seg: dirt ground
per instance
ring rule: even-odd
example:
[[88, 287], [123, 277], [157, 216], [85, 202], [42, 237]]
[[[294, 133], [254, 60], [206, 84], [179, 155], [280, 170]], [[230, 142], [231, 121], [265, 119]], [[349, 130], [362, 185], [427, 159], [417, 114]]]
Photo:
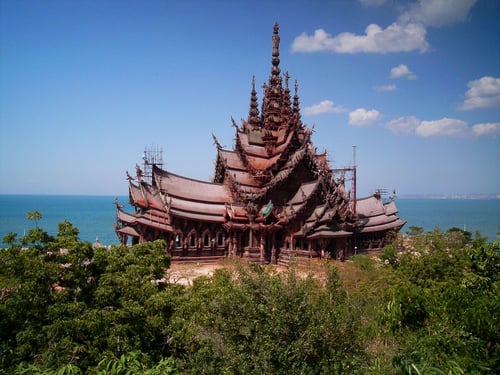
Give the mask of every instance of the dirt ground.
[[[216, 262], [207, 262], [209, 263], [198, 262], [180, 263], [172, 262], [170, 267], [166, 274], [169, 283], [185, 285], [191, 285], [194, 279], [201, 276], [212, 276], [216, 269], [225, 268], [233, 269], [239, 264], [238, 260], [224, 259]], [[295, 266], [296, 271], [304, 276], [308, 274], [313, 270], [315, 274], [324, 272], [323, 263], [325, 261], [318, 260], [313, 260], [308, 263]], [[271, 265], [266, 265], [263, 267], [269, 267], [275, 272], [281, 272], [287, 269], [287, 266]], [[343, 263], [334, 261], [338, 268], [343, 268]], [[243, 264], [247, 264], [245, 261]]]
[[214, 271], [219, 268], [224, 268], [225, 266], [222, 262], [200, 263], [196, 262], [184, 263], [177, 263], [173, 262], [167, 272], [167, 276], [170, 283], [180, 284], [185, 285], [191, 285], [193, 280], [198, 277], [203, 276], [209, 276], [213, 275]]
[[[201, 276], [212, 276], [216, 270], [221, 268], [234, 269], [240, 265], [246, 265], [250, 264], [239, 258], [225, 258], [214, 262], [199, 262], [195, 261], [187, 263], [172, 262], [170, 267], [166, 273], [166, 279], [168, 283], [186, 285], [192, 285], [194, 279]], [[353, 263], [349, 258], [344, 261], [312, 259], [303, 263], [294, 264], [293, 266], [298, 275], [305, 277], [312, 274], [321, 280], [325, 279], [325, 265], [333, 263], [337, 268], [342, 279], [345, 285], [357, 285], [360, 278], [359, 272], [361, 272]], [[268, 265], [263, 266], [275, 272], [282, 272], [287, 270], [291, 266]], [[378, 257], [379, 253], [377, 250], [366, 254], [378, 263]]]

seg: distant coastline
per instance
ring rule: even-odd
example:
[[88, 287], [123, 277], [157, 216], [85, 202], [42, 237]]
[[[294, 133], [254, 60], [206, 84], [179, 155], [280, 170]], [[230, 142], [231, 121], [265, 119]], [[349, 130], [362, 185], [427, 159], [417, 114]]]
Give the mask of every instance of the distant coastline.
[[[10, 232], [17, 233], [19, 237], [36, 225], [26, 217], [27, 211], [39, 211], [42, 215], [42, 219], [37, 224], [51, 235], [56, 235], [58, 230], [58, 224], [67, 219], [80, 230], [79, 238], [84, 241], [93, 242], [98, 238], [105, 245], [118, 244], [118, 239], [113, 226], [116, 221], [116, 207], [114, 203], [115, 195], [18, 195], [0, 194], [0, 242], [4, 235]], [[396, 203], [401, 218], [407, 222], [400, 233], [406, 233], [411, 226], [421, 227], [426, 231], [431, 231], [437, 228], [444, 230], [455, 227], [465, 229], [474, 234], [477, 229], [492, 242], [500, 238], [496, 235], [500, 232], [500, 194], [464, 194], [448, 195], [428, 194], [424, 195], [410, 194], [396, 196]], [[118, 196], [119, 203], [132, 210], [128, 203], [129, 196], [124, 194]]]
[[[453, 199], [476, 200], [492, 200], [500, 199], [500, 192], [496, 193], [465, 193], [461, 194], [457, 193], [451, 194], [441, 194], [437, 193], [425, 194], [410, 193], [406, 194], [397, 194], [395, 199]], [[128, 193], [114, 194], [74, 194], [70, 193], [66, 194], [48, 193], [45, 194], [41, 193], [27, 193], [23, 194], [15, 193], [0, 193], [0, 196], [37, 197], [113, 197], [111, 198], [117, 197], [119, 198], [128, 197]], [[365, 196], [371, 196], [370, 194]]]
[[469, 193], [465, 194], [453, 194], [449, 195], [441, 194], [398, 194], [396, 198], [409, 199], [452, 199], [475, 200], [485, 200], [500, 199], [500, 193], [485, 194], [477, 193]]

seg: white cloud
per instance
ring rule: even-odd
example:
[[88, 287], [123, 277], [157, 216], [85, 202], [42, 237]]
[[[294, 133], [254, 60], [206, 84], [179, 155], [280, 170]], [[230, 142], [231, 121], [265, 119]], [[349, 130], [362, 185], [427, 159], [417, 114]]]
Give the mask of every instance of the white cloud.
[[424, 137], [439, 136], [464, 136], [469, 133], [469, 129], [466, 122], [456, 119], [451, 119], [446, 117], [439, 120], [427, 121], [423, 121], [416, 127], [415, 131], [416, 135]]
[[416, 3], [411, 5], [409, 10], [403, 13], [399, 18], [399, 22], [404, 23], [419, 23], [428, 26], [439, 27], [452, 25], [466, 20], [470, 11], [477, 1], [478, 0], [421, 0]]
[[401, 64], [400, 65], [392, 68], [390, 72], [390, 77], [393, 78], [397, 78], [406, 77], [411, 80], [416, 79], [416, 75], [409, 69], [407, 65]]
[[307, 107], [306, 106], [303, 110], [304, 115], [317, 115], [327, 113], [339, 113], [344, 112], [347, 110], [345, 108], [339, 105], [335, 105], [332, 101], [328, 100], [324, 100], [317, 104]]
[[421, 121], [412, 115], [407, 117], [401, 117], [397, 119], [393, 120], [386, 124], [386, 127], [392, 131], [397, 134], [415, 134], [415, 130], [419, 125]]
[[[295, 38], [291, 48], [292, 52], [303, 52], [308, 53], [324, 51], [330, 51], [338, 53], [384, 53], [417, 51], [424, 52], [428, 50], [429, 44], [426, 39], [426, 27], [431, 26], [438, 27], [450, 25], [466, 20], [470, 11], [477, 0], [420, 0], [405, 9], [407, 10], [394, 22], [385, 29], [376, 24], [371, 24], [366, 27], [364, 34], [359, 35], [349, 32], [343, 32], [333, 37], [323, 29], [317, 29], [312, 36], [304, 32]], [[359, 0], [364, 6], [380, 6], [386, 2], [383, 0]]]
[[349, 124], [356, 126], [371, 126], [374, 122], [380, 118], [380, 112], [374, 109], [368, 110], [363, 108], [359, 108], [349, 113]]
[[381, 85], [383, 86], [379, 86], [375, 87], [375, 91], [380, 92], [388, 92], [397, 90], [397, 86], [395, 85]]
[[416, 135], [422, 137], [442, 136], [445, 137], [484, 136], [495, 136], [500, 135], [500, 123], [483, 123], [474, 125], [470, 128], [466, 122], [457, 119], [443, 118], [439, 120], [427, 121], [422, 121], [413, 116], [398, 118], [387, 123], [385, 127], [389, 129], [396, 134]]
[[472, 125], [472, 130], [473, 134], [478, 136], [487, 135], [500, 135], [500, 123], [484, 123], [480, 124], [477, 124], [473, 126]]
[[416, 135], [422, 137], [432, 137], [436, 136], [453, 137], [459, 137], [471, 135], [471, 131], [466, 122], [457, 119], [443, 118], [438, 120], [422, 121], [412, 115], [407, 117], [402, 117], [391, 121], [385, 125], [389, 129], [396, 134]]
[[338, 53], [357, 53], [361, 52], [374, 53], [405, 52], [417, 50], [425, 52], [429, 46], [426, 40], [426, 29], [422, 25], [413, 23], [403, 25], [398, 23], [394, 23], [384, 29], [374, 23], [366, 27], [364, 35], [358, 35], [348, 32], [341, 33], [334, 37], [322, 29], [317, 29], [312, 36], [304, 32], [294, 39], [292, 46], [292, 52], [308, 52], [331, 51]]
[[470, 110], [482, 108], [496, 107], [500, 107], [500, 78], [497, 78], [486, 76], [477, 80], [469, 81], [468, 84], [469, 89], [465, 94], [466, 98], [464, 102], [459, 108], [463, 110]]

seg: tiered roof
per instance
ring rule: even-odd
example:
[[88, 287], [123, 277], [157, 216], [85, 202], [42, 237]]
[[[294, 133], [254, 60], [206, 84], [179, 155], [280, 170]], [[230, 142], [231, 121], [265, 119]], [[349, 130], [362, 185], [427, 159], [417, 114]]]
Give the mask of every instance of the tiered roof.
[[360, 233], [369, 233], [378, 232], [395, 228], [400, 228], [406, 223], [397, 216], [398, 212], [394, 200], [384, 204], [381, 199], [379, 194], [377, 193], [370, 197], [362, 199], [357, 202], [357, 211], [359, 220], [357, 224]]
[[[279, 26], [275, 24], [272, 39], [272, 67], [268, 82], [264, 86], [264, 92], [260, 112], [254, 77], [252, 81], [248, 118], [239, 125], [233, 120], [236, 132], [233, 150], [224, 149], [213, 135], [217, 150], [214, 181], [210, 182], [200, 181], [177, 175], [154, 166], [152, 183], [145, 182], [139, 169], [136, 184], [131, 179], [129, 186], [131, 204], [136, 207], [136, 214], [131, 215], [120, 212], [120, 221], [130, 226], [147, 221], [153, 227], [170, 232], [175, 230], [172, 223], [177, 219], [222, 224], [226, 229], [251, 227], [268, 229], [288, 227], [290, 233], [311, 238], [350, 236], [353, 231], [368, 232], [391, 228], [399, 229], [404, 223], [397, 216], [395, 205], [382, 206], [381, 201], [373, 198], [359, 201], [357, 215], [343, 181], [336, 181], [328, 164], [326, 153], [318, 154], [311, 140], [312, 131], [301, 121], [298, 82], [295, 82], [293, 99], [290, 92], [288, 72], [282, 77], [279, 65]], [[129, 234], [130, 230], [121, 228], [123, 234]]]

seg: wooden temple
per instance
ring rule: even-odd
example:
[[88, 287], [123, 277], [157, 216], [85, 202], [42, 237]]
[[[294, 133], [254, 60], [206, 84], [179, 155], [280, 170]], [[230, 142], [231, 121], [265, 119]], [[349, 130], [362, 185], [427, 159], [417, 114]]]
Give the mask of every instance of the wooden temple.
[[117, 220], [115, 229], [121, 243], [134, 243], [163, 239], [173, 260], [199, 258], [211, 259], [223, 256], [240, 256], [252, 261], [288, 264], [289, 260], [327, 256], [340, 259], [358, 250], [379, 248], [391, 241], [405, 223], [399, 218], [394, 199], [384, 203], [379, 193], [363, 199], [355, 199], [346, 188], [343, 176], [337, 178], [328, 163], [326, 153], [318, 153], [311, 140], [312, 132], [301, 120], [297, 81], [292, 96], [288, 73], [281, 74], [279, 52], [279, 25], [275, 24], [272, 39], [272, 66], [269, 80], [264, 86], [262, 103], [259, 107], [254, 77], [252, 84], [248, 117], [239, 125], [233, 121], [236, 131], [234, 148], [230, 150], [223, 148], [213, 135], [217, 151], [214, 179], [210, 182], [197, 180], [172, 173], [155, 164], [150, 165], [151, 174], [147, 179], [138, 165], [136, 178], [128, 174], [130, 203], [134, 208], [134, 213], [126, 213], [117, 201]]

